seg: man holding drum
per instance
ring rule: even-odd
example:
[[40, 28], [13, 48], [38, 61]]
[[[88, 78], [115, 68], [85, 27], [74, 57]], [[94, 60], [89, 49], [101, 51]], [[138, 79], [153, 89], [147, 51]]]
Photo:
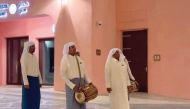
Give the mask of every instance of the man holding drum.
[[66, 93], [66, 109], [86, 109], [86, 107], [85, 103], [80, 103], [76, 101], [75, 96], [75, 92], [77, 92], [81, 90], [81, 87], [85, 86], [86, 83], [92, 84], [88, 77], [87, 78], [86, 71], [84, 63], [78, 55], [76, 55], [76, 47], [75, 43], [71, 42], [64, 44], [63, 55], [61, 62], [61, 74], [63, 79], [64, 79], [66, 86], [65, 85]]

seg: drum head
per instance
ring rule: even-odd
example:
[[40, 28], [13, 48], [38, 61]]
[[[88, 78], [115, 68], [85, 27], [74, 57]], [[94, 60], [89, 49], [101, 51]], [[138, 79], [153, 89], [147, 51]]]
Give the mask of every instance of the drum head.
[[75, 92], [75, 98], [78, 103], [81, 103], [79, 104], [85, 103], [85, 96], [83, 92]]

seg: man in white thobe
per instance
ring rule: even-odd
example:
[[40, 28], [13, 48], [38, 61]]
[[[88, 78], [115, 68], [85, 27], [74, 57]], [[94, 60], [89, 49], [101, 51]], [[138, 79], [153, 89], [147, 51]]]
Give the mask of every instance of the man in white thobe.
[[130, 109], [129, 105], [128, 96], [127, 86], [130, 85], [130, 82], [127, 67], [128, 66], [126, 62], [122, 61], [121, 56], [123, 56], [123, 54], [120, 49], [116, 48], [112, 48], [114, 49], [111, 49], [107, 58], [106, 64], [105, 67], [105, 77], [107, 90], [110, 96], [110, 108], [113, 109]]
[[76, 47], [75, 43], [71, 42], [69, 42], [64, 45], [63, 55], [64, 54], [61, 61], [61, 75], [64, 81], [65, 81], [66, 87], [65, 86], [66, 92], [66, 109], [86, 109], [86, 107], [85, 103], [83, 104], [78, 103], [75, 99], [73, 94], [79, 90], [79, 87], [83, 86], [87, 83], [88, 83], [92, 84], [90, 79], [87, 77], [86, 70], [84, 63], [80, 57], [76, 53]]

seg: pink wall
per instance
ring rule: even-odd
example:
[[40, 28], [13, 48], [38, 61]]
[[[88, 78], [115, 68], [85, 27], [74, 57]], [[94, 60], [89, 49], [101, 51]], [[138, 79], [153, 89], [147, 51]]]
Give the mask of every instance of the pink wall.
[[[63, 90], [64, 83], [60, 76], [59, 66], [62, 53], [63, 45], [69, 41], [74, 41], [77, 43], [87, 67], [88, 73], [97, 86], [101, 93], [105, 93], [104, 76], [104, 66], [108, 51], [113, 47], [121, 47], [121, 32], [127, 30], [133, 30], [147, 28], [148, 32], [148, 81], [149, 93], [190, 99], [190, 87], [186, 87], [188, 82], [190, 82], [189, 75], [190, 70], [189, 67], [190, 57], [188, 49], [190, 43], [188, 39], [190, 34], [188, 29], [190, 25], [188, 21], [190, 16], [187, 14], [189, 9], [188, 5], [190, 1], [179, 2], [179, 0], [168, 1], [164, 0], [131, 0], [133, 1], [125, 0], [90, 0], [86, 1], [82, 0], [72, 1], [70, 0], [67, 6], [61, 6], [61, 0], [46, 0], [46, 3], [42, 0], [31, 0], [31, 8], [27, 17], [32, 17], [46, 15], [50, 15], [56, 24], [55, 41], [55, 81], [55, 90]], [[161, 62], [154, 62], [152, 58], [154, 54], [161, 54]], [[102, 49], [102, 56], [96, 56], [95, 54], [96, 49]], [[33, 36], [37, 36], [36, 34], [37, 30], [35, 30], [30, 34]], [[96, 26], [97, 21], [102, 22], [102, 26]], [[114, 5], [115, 1], [117, 5]], [[14, 31], [14, 34], [18, 33]]]
[[[0, 72], [2, 72], [2, 38], [0, 36]], [[0, 86], [2, 83], [2, 73], [0, 73]], [[1, 31], [0, 29], [0, 33], [3, 33]]]
[[[38, 37], [39, 38], [53, 37], [54, 36], [52, 31], [51, 28], [53, 23], [51, 18], [49, 17], [40, 17], [42, 18], [38, 18], [26, 19], [18, 20], [6, 22], [1, 22], [0, 25], [0, 30], [3, 31], [0, 35], [2, 44], [1, 45], [0, 47], [2, 51], [2, 55], [1, 59], [4, 64], [2, 66], [2, 70], [1, 74], [3, 78], [2, 79], [2, 84], [6, 84], [6, 38], [11, 37], [29, 36], [29, 40], [31, 40], [35, 42], [38, 49]], [[37, 48], [36, 50], [36, 54], [38, 57], [38, 50]], [[46, 23], [43, 23], [44, 22]]]
[[[190, 78], [190, 51], [188, 51], [190, 44], [189, 32], [190, 24], [189, 20], [190, 16], [188, 13], [190, 8], [189, 9], [189, 5], [190, 1], [185, 1], [181, 2], [177, 0], [170, 1], [162, 0], [147, 0], [149, 1], [143, 0], [142, 1], [136, 0], [131, 1], [127, 0], [117, 0], [117, 11], [118, 45], [120, 45], [121, 39], [120, 32], [126, 30], [131, 30], [135, 29], [148, 28], [148, 85], [148, 89], [149, 93], [180, 98], [190, 99], [190, 87], [187, 87], [190, 81], [189, 76]], [[161, 62], [153, 62], [153, 54], [161, 54]]]
[[[56, 57], [55, 62], [55, 89], [58, 90], [63, 90], [64, 83], [60, 76], [60, 65], [59, 67], [61, 56], [62, 58], [62, 51], [64, 43], [68, 42], [69, 41], [75, 41], [78, 45], [79, 48], [81, 52], [81, 55], [84, 60], [87, 67], [88, 73], [88, 74], [92, 80], [99, 90], [100, 94], [105, 94], [104, 66], [105, 62], [109, 49], [115, 46], [116, 27], [116, 23], [115, 10], [114, 0], [103, 0], [87, 1], [79, 0], [77, 1], [70, 1], [68, 5], [67, 6], [63, 8], [62, 12], [61, 12], [57, 22], [56, 40], [55, 39], [56, 44], [55, 46], [57, 51], [55, 53]], [[97, 48], [102, 50], [102, 55], [100, 56], [96, 56], [95, 52]], [[97, 27], [96, 22], [102, 22], [102, 26], [98, 26]]]
[[[61, 7], [62, 9], [61, 5], [62, 7], [61, 2], [63, 0], [45, 0], [45, 3], [44, 0], [26, 0], [29, 1], [30, 5], [27, 15], [21, 16], [17, 14], [13, 15], [9, 15], [8, 18], [4, 19], [0, 19], [0, 21], [14, 20], [16, 19], [25, 18], [29, 18], [34, 17], [47, 15], [51, 16], [54, 22], [56, 22], [60, 12]], [[1, 0], [0, 3], [6, 3], [13, 4], [11, 3], [17, 4], [21, 1], [17, 0], [13, 0], [9, 1], [5, 0]]]
[[[101, 93], [105, 93], [104, 76], [104, 65], [107, 54], [109, 49], [115, 46], [115, 41], [114, 43], [116, 33], [115, 32], [116, 23], [115, 16], [115, 9], [114, 0], [100, 0], [93, 1], [91, 0], [86, 1], [82, 0], [73, 1], [69, 0], [68, 4], [65, 6], [61, 6], [59, 2], [55, 0], [49, 0], [45, 3], [41, 1], [34, 0], [32, 2], [33, 6], [29, 15], [29, 16], [34, 15], [40, 15], [47, 14], [51, 16], [56, 23], [55, 42], [55, 48], [56, 46], [55, 53], [56, 57], [55, 58], [55, 71], [54, 86], [55, 90], [59, 90], [60, 91], [64, 90], [64, 83], [60, 76], [60, 61], [62, 56], [62, 52], [63, 46], [66, 42], [71, 41], [76, 42], [79, 48], [82, 57], [85, 62], [87, 69], [87, 71], [90, 77], [97, 86]], [[102, 56], [96, 56], [95, 54], [96, 47], [102, 50]], [[104, 24], [100, 28], [96, 26], [96, 21], [100, 21]], [[106, 41], [108, 39], [111, 41]], [[104, 43], [107, 42], [107, 44]]]
[[[116, 14], [115, 9], [116, 11], [115, 4], [115, 0], [94, 0], [92, 4], [93, 8], [92, 7], [93, 18], [92, 16], [93, 22], [93, 26], [92, 24], [93, 29], [92, 38], [92, 56], [93, 56], [92, 60], [93, 78], [93, 79], [95, 83], [98, 87], [100, 94], [104, 94], [106, 93], [104, 72], [104, 68], [108, 53], [111, 48], [115, 47], [116, 33]], [[100, 49], [101, 51], [101, 55], [99, 56], [96, 55], [96, 49]], [[102, 24], [101, 26], [97, 25], [97, 23], [101, 23]]]
[[[51, 20], [47, 21], [45, 20], [41, 20], [41, 22], [38, 22], [34, 24], [29, 22], [27, 22], [24, 20], [17, 22], [12, 22], [16, 25], [11, 26], [14, 31], [13, 31], [10, 33], [9, 33], [11, 37], [16, 36], [24, 35], [28, 35], [29, 34], [32, 38], [29, 39], [35, 41], [37, 46], [39, 46], [38, 45], [35, 39], [36, 38], [43, 37], [51, 37], [55, 34], [51, 33], [49, 33], [50, 28], [47, 28], [48, 26], [45, 24], [43, 23], [51, 24], [52, 27], [52, 22], [55, 24], [57, 24], [57, 22], [61, 22], [64, 20], [59, 17], [60, 16], [62, 16], [63, 12], [61, 14], [60, 12], [62, 8], [64, 8], [65, 7], [61, 4], [61, 0], [46, 0], [46, 2], [43, 1], [45, 0], [29, 0], [30, 4], [29, 12], [28, 14], [24, 16], [12, 15], [5, 19], [0, 19], [1, 22], [11, 21], [17, 19], [30, 18], [34, 18], [44, 16], [51, 16]], [[2, 77], [5, 85], [6, 71], [5, 70], [6, 66], [0, 66], [0, 68], [3, 67], [2, 69], [3, 74], [0, 79], [0, 81]], [[4, 36], [0, 35], [2, 36], [0, 37], [3, 44], [2, 48], [0, 45], [4, 52], [5, 50], [5, 40]], [[18, 3], [18, 1], [13, 1], [1, 0], [1, 3]], [[57, 84], [58, 88], [59, 86], [61, 87], [63, 86], [61, 82], [59, 81], [58, 81], [54, 84]], [[58, 56], [58, 57], [61, 56], [62, 52], [61, 54], [60, 49], [54, 51], [57, 52]], [[57, 80], [56, 78], [59, 78], [59, 72], [59, 68], [57, 67], [58, 75], [58, 76], [55, 76], [55, 80]], [[56, 30], [62, 31], [63, 28], [63, 24], [61, 24], [60, 27], [61, 28]], [[59, 65], [59, 57], [57, 60], [54, 60], [57, 62], [57, 66]], [[5, 33], [6, 35], [9, 31], [4, 28], [5, 30], [4, 34]], [[2, 59], [5, 59], [6, 54], [3, 54]], [[22, 25], [22, 27], [18, 28], [17, 27], [18, 25]], [[42, 25], [46, 25], [44, 27], [43, 26], [42, 28], [40, 23], [42, 23]], [[79, 18], [78, 16], [74, 16], [75, 18]], [[58, 47], [60, 43], [57, 43], [57, 45]], [[75, 4], [76, 7], [78, 7], [78, 5]], [[6, 24], [5, 22], [3, 25]], [[60, 36], [62, 37], [61, 33]], [[87, 12], [86, 10], [85, 14]], [[23, 25], [21, 24], [22, 22], [23, 24]], [[10, 26], [11, 25], [7, 24], [8, 25]], [[19, 31], [21, 30], [22, 28], [22, 31]], [[56, 33], [59, 34], [59, 33], [60, 32]], [[68, 22], [63, 22], [66, 23]], [[0, 75], [2, 74], [1, 72]], [[89, 4], [88, 6], [90, 6]], [[85, 9], [84, 7], [83, 9]], [[89, 11], [91, 11], [90, 9]], [[87, 20], [86, 18], [85, 20]], [[79, 25], [78, 23], [77, 25]], [[38, 28], [39, 26], [39, 30]], [[86, 29], [85, 27], [84, 29]], [[19, 28], [20, 30], [18, 30]], [[47, 29], [47, 31], [45, 30]], [[78, 31], [80, 31], [79, 29]], [[89, 34], [88, 32], [87, 34]], [[81, 33], [80, 35], [82, 35]], [[69, 35], [68, 37], [70, 37]], [[34, 36], [35, 38], [33, 38]], [[62, 40], [61, 38], [60, 40]], [[36, 54], [38, 54], [37, 52]], [[88, 59], [90, 59], [89, 57]], [[29, 31], [26, 31], [27, 30]], [[84, 31], [83, 32], [84, 34]], [[5, 60], [4, 61], [5, 63]]]
[[61, 77], [60, 76], [60, 61], [62, 56], [62, 52], [63, 46], [64, 44], [70, 41], [74, 41], [77, 44], [81, 54], [82, 59], [84, 60], [87, 68], [87, 72], [91, 78], [92, 72], [92, 53], [91, 55], [92, 49], [92, 44], [91, 46], [92, 41], [91, 37], [92, 33], [92, 24], [91, 17], [92, 19], [91, 6], [91, 0], [78, 0], [76, 1], [69, 1], [69, 2], [61, 11], [60, 15], [57, 20], [57, 29], [55, 35], [56, 36], [55, 41], [56, 42], [55, 45], [56, 49], [55, 54], [56, 55], [55, 60], [55, 89], [58, 90], [64, 90], [64, 83]]
[[[2, 79], [2, 84], [5, 84], [6, 82], [6, 37], [10, 37], [13, 36], [11, 37], [17, 36], [26, 35], [25, 32], [25, 21], [27, 20], [25, 20], [21, 22], [10, 22], [9, 24], [5, 22], [1, 22], [0, 25], [0, 30], [2, 31], [0, 37], [1, 35], [2, 47], [1, 45], [2, 51], [2, 55], [1, 59], [4, 64], [2, 64], [2, 73], [1, 71]], [[17, 26], [17, 25], [21, 25], [19, 29]], [[12, 30], [12, 32], [9, 31]], [[23, 34], [20, 34], [21, 33]]]

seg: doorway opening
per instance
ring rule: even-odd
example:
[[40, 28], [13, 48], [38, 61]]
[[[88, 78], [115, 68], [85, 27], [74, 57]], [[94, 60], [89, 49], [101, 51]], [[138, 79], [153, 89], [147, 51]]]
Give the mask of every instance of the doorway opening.
[[42, 74], [43, 84], [46, 85], [53, 85], [54, 81], [54, 38], [48, 38], [44, 39], [39, 39], [39, 56], [40, 70]]
[[127, 31], [123, 32], [123, 52], [127, 59], [129, 63], [129, 65], [131, 69], [132, 73], [137, 81], [138, 81], [140, 87], [139, 91], [142, 92], [147, 92], [148, 90], [148, 85], [147, 76], [148, 71], [147, 60], [147, 29], [143, 30], [131, 31]]
[[21, 67], [20, 60], [24, 46], [24, 42], [28, 41], [28, 36], [23, 36], [25, 37], [8, 38], [7, 38], [6, 42], [7, 40], [7, 84], [10, 85], [20, 85], [22, 84], [22, 80]]

